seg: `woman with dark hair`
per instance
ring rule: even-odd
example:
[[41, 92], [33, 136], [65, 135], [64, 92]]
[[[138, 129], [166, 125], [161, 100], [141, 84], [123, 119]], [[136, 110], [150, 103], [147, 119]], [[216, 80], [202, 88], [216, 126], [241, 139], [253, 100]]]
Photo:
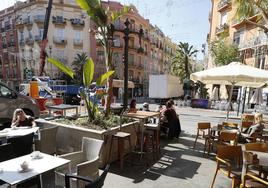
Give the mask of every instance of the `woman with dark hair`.
[[132, 99], [130, 103], [130, 107], [129, 112], [133, 112], [136, 113], [137, 112], [136, 105], [136, 99]]
[[29, 126], [33, 127], [37, 125], [36, 124], [34, 120], [31, 116], [27, 116], [23, 110], [19, 108], [14, 111], [11, 127], [11, 128], [16, 127]]
[[173, 139], [174, 137], [178, 138], [180, 134], [181, 130], [180, 122], [175, 110], [173, 106], [173, 105], [172, 101], [168, 101], [166, 104], [166, 110], [164, 112], [164, 116], [163, 118], [165, 123], [163, 125], [169, 129], [168, 133], [168, 137], [169, 139]]

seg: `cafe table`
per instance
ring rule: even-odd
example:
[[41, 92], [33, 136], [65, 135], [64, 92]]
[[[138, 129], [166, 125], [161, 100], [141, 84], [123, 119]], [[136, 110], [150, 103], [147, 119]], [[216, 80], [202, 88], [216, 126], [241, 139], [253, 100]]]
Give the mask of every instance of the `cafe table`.
[[[39, 157], [34, 157], [33, 154], [30, 154], [20, 157], [5, 161], [0, 163], [0, 180], [1, 180], [11, 185], [11, 187], [16, 187], [16, 185], [20, 183], [33, 177], [38, 176], [40, 177], [41, 185], [42, 188], [42, 175], [43, 173], [61, 166], [68, 164], [70, 164], [70, 160], [65, 159], [57, 157], [43, 153], [39, 152], [41, 153], [37, 156]], [[25, 160], [29, 164], [29, 168], [26, 170], [22, 170], [20, 166]]]
[[122, 116], [136, 119], [139, 119], [140, 123], [141, 139], [141, 143], [140, 156], [141, 160], [144, 152], [143, 151], [143, 146], [144, 142], [143, 144], [144, 132], [144, 125], [147, 119], [154, 117], [160, 116], [160, 113], [159, 112], [143, 111], [138, 111], [136, 112], [129, 112], [122, 115]]
[[24, 136], [31, 133], [34, 133], [38, 135], [38, 140], [39, 138], [40, 137], [38, 133], [39, 133], [39, 127], [30, 127], [26, 126], [28, 127], [20, 127], [10, 128], [6, 128], [0, 131], [0, 140], [4, 142], [6, 142], [6, 139], [12, 137]]

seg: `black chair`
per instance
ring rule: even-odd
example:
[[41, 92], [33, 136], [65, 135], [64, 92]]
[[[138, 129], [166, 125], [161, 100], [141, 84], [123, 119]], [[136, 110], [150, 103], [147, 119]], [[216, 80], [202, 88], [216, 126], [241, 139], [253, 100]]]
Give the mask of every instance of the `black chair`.
[[111, 165], [107, 164], [103, 172], [100, 177], [99, 177], [95, 180], [93, 181], [85, 177], [73, 175], [71, 174], [65, 174], [65, 188], [70, 188], [70, 179], [74, 178], [74, 179], [82, 181], [86, 181], [85, 188], [100, 188], [104, 185], [104, 181], [106, 177], [109, 170], [110, 166]]
[[5, 161], [10, 159], [15, 158], [15, 156], [13, 152], [13, 148], [11, 143], [4, 143], [6, 144], [1, 144], [0, 147], [0, 162]]
[[34, 133], [31, 133], [23, 136], [13, 137], [7, 139], [7, 142], [12, 144], [13, 148], [13, 150], [15, 157], [18, 157], [26, 155], [31, 153], [32, 152], [32, 148], [33, 142]]

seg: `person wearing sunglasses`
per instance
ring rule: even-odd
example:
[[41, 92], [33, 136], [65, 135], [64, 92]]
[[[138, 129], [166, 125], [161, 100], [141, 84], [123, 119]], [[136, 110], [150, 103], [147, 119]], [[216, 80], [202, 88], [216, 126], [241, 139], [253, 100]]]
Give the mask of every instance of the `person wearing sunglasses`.
[[17, 127], [21, 127], [25, 126], [34, 127], [36, 126], [36, 124], [34, 120], [31, 116], [26, 115], [24, 111], [21, 109], [19, 108], [14, 111], [11, 127], [12, 128]]

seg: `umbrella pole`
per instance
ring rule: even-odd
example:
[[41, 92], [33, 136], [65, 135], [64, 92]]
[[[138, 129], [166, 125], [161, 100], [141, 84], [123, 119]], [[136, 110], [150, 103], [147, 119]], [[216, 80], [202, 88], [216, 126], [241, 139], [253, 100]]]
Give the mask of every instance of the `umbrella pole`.
[[244, 94], [242, 108], [242, 113], [241, 111], [242, 115], [244, 113], [245, 103], [247, 90], [247, 87], [245, 87], [244, 90]]
[[239, 93], [239, 101], [238, 105], [237, 116], [239, 116], [239, 112], [241, 101], [241, 97], [242, 87], [240, 87], [239, 90], [240, 90]]
[[234, 83], [232, 83], [231, 89], [230, 93], [228, 106], [227, 110], [227, 114], [226, 121], [228, 121], [230, 108], [231, 104], [232, 95], [233, 93]]

